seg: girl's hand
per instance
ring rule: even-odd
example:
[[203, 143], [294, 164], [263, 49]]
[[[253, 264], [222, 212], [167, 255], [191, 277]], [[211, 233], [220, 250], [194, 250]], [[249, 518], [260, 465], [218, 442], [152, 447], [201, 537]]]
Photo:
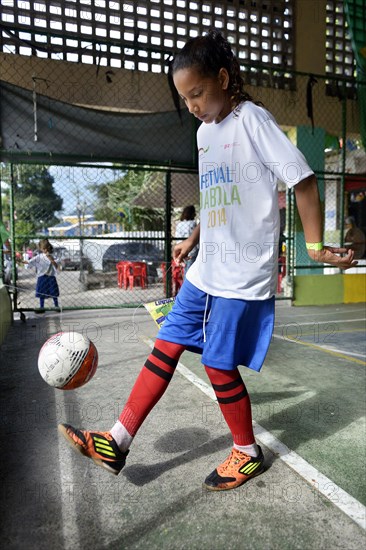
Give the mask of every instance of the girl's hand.
[[354, 251], [350, 249], [344, 248], [338, 248], [326, 246], [320, 251], [308, 250], [309, 256], [315, 261], [322, 263], [326, 263], [345, 270], [353, 267], [357, 266], [358, 262], [354, 260]]
[[178, 265], [182, 265], [184, 264], [183, 260], [187, 257], [189, 253], [192, 249], [194, 245], [192, 247], [192, 243], [190, 238], [188, 238], [181, 242], [180, 242], [176, 245], [175, 246], [173, 250], [173, 258], [176, 264]]
[[189, 237], [176, 245], [173, 250], [173, 259], [177, 265], [182, 265], [183, 261], [188, 255], [191, 250], [197, 245], [199, 241], [200, 229], [200, 223], [194, 229]]

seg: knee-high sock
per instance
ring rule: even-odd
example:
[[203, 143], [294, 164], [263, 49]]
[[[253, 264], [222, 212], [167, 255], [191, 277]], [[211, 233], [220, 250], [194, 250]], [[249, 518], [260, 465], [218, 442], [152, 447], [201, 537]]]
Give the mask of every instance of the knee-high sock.
[[133, 438], [135, 436], [139, 428], [151, 410], [163, 395], [173, 375], [180, 356], [185, 349], [183, 345], [172, 343], [157, 339], [154, 347], [151, 353], [147, 359], [136, 381], [126, 404], [118, 420]]
[[251, 404], [250, 399], [245, 386], [238, 369], [231, 371], [215, 369], [210, 367], [204, 366], [215, 392], [220, 408], [225, 419], [232, 434], [234, 443], [238, 446], [245, 446], [252, 445], [255, 441], [252, 424]]

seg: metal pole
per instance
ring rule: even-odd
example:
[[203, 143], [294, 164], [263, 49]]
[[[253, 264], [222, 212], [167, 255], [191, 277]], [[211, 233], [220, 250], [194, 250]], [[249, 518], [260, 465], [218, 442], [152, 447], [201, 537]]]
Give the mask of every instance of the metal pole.
[[288, 189], [286, 193], [286, 231], [287, 235], [286, 248], [286, 274], [287, 284], [284, 293], [285, 297], [293, 299], [294, 269], [295, 260], [294, 247], [295, 238], [294, 211], [294, 194], [292, 189]]
[[171, 182], [171, 172], [167, 171], [165, 178], [165, 253], [164, 257], [165, 261], [165, 271], [166, 275], [165, 284], [165, 291], [166, 297], [171, 297], [171, 291], [172, 287], [171, 283], [172, 281], [171, 274], [171, 268], [172, 242], [171, 228], [172, 212], [172, 205]]
[[[4, 253], [4, 244], [1, 238], [0, 241], [1, 246], [0, 253], [0, 277], [1, 281], [0, 282], [4, 283], [5, 281], [5, 274]], [[1, 178], [1, 174], [0, 177], [0, 223], [3, 223], [2, 210], [2, 199]]]
[[36, 83], [36, 75], [32, 75], [33, 85], [33, 90], [32, 94], [33, 102], [33, 107], [34, 127], [34, 141], [37, 142], [38, 140], [38, 123], [37, 104]]
[[85, 290], [85, 276], [84, 271], [83, 250], [83, 227], [81, 215], [82, 216], [84, 217], [82, 206], [79, 202], [77, 204], [78, 224], [79, 228], [80, 246], [80, 271], [79, 280], [81, 284], [82, 289]]
[[346, 161], [346, 141], [347, 137], [346, 133], [347, 119], [347, 106], [346, 85], [347, 84], [343, 83], [342, 113], [342, 144], [341, 167], [341, 178], [340, 201], [340, 246], [343, 247], [344, 241], [344, 222], [345, 200], [345, 183]]
[[10, 184], [9, 207], [10, 229], [11, 254], [12, 268], [12, 283], [13, 306], [13, 310], [16, 311], [17, 307], [17, 287], [16, 282], [17, 278], [16, 267], [15, 239], [15, 219], [14, 196], [15, 183], [14, 176], [14, 166], [12, 163], [10, 166], [11, 181]]

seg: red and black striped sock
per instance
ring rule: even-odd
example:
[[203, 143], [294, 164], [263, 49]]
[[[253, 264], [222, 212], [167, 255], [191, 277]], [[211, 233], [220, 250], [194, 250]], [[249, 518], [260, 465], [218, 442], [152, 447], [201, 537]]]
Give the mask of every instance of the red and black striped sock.
[[253, 430], [250, 398], [238, 369], [230, 371], [216, 369], [205, 366], [206, 371], [216, 395], [221, 410], [227, 424], [232, 434], [234, 444], [241, 446], [252, 445], [255, 441]]
[[154, 347], [147, 359], [133, 387], [127, 402], [119, 418], [119, 420], [133, 438], [143, 422], [151, 410], [163, 395], [173, 375], [180, 356], [186, 348], [183, 345], [172, 343], [157, 339]]

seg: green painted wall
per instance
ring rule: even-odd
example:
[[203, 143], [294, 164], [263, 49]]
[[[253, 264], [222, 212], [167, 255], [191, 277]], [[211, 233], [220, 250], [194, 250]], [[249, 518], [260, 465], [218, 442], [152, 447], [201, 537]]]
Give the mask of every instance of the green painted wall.
[[294, 296], [293, 305], [298, 306], [339, 304], [344, 303], [356, 303], [365, 302], [366, 298], [366, 274], [337, 274], [333, 275], [303, 275], [294, 277]]
[[[296, 144], [307, 160], [312, 170], [324, 172], [325, 155], [324, 151], [325, 147], [325, 132], [323, 128], [316, 128], [312, 129], [311, 126], [298, 126], [296, 130]], [[306, 265], [313, 266], [317, 263], [312, 261], [308, 255], [305, 244], [304, 234], [299, 216], [296, 210], [295, 239], [295, 265]], [[301, 269], [301, 275], [307, 275], [322, 274], [324, 269], [320, 268], [313, 269]], [[324, 178], [318, 176], [318, 183], [321, 201], [324, 206]]]

